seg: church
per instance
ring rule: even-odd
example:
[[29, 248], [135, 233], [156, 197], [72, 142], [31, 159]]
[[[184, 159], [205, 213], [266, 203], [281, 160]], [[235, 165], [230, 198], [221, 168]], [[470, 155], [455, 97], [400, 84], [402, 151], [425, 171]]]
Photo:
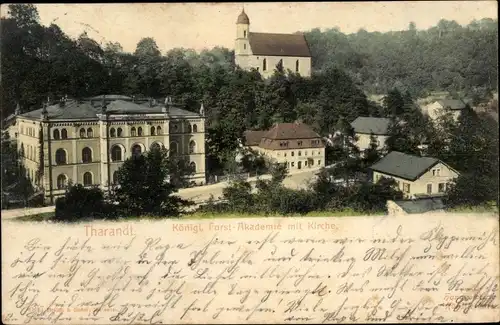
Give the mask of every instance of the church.
[[277, 65], [282, 64], [285, 71], [290, 70], [304, 77], [311, 77], [311, 53], [307, 42], [303, 34], [290, 34], [260, 33], [250, 32], [250, 19], [243, 9], [237, 19], [236, 25], [235, 58], [235, 63], [243, 69], [248, 70], [255, 68], [265, 78], [272, 76]]

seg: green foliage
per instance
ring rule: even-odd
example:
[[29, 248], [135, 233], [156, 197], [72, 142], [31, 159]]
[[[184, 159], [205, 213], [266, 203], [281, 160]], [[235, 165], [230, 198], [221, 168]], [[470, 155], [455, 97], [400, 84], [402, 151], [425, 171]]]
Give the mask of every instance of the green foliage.
[[348, 72], [361, 87], [371, 94], [386, 94], [395, 86], [404, 92], [408, 90], [414, 95], [421, 95], [428, 91], [443, 90], [463, 90], [470, 91], [477, 86], [496, 90], [498, 65], [497, 59], [498, 39], [498, 29], [497, 20], [486, 18], [479, 21], [472, 21], [468, 26], [460, 26], [454, 21], [441, 20], [437, 25], [426, 30], [417, 30], [415, 25], [410, 23], [408, 30], [384, 32], [384, 33], [361, 30], [356, 33], [345, 34], [334, 28], [323, 31], [317, 28], [304, 33], [311, 49], [313, 69], [320, 72], [334, 65]]
[[86, 188], [79, 184], [74, 185], [70, 185], [67, 189], [64, 197], [58, 198], [56, 201], [55, 213], [54, 220], [61, 221], [75, 221], [93, 219], [116, 218], [116, 215], [112, 213], [113, 209], [105, 201], [103, 191], [96, 187]]
[[[117, 172], [117, 181], [118, 185], [113, 191], [112, 200], [118, 204], [118, 208], [123, 210], [126, 215], [146, 214], [160, 217], [163, 216], [177, 216], [183, 207], [190, 203], [173, 195], [178, 189], [181, 183], [178, 179], [171, 179], [173, 170], [173, 165], [168, 156], [168, 151], [164, 148], [154, 148], [142, 155], [130, 157], [126, 160]], [[176, 168], [182, 169], [182, 164], [178, 164]]]

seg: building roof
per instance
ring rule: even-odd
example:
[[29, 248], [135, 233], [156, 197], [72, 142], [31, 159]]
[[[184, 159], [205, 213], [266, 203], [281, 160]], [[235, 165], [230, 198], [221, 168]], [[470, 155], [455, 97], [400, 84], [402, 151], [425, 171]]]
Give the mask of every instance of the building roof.
[[250, 22], [249, 18], [243, 9], [239, 16], [238, 15], [237, 22], [235, 23], [240, 24], [250, 24]]
[[252, 130], [244, 131], [245, 145], [250, 146], [258, 146], [262, 138], [267, 132], [268, 131]]
[[351, 125], [356, 133], [368, 134], [381, 135], [388, 135], [389, 131], [390, 119], [388, 118], [366, 117], [359, 117], [353, 121]]
[[369, 168], [378, 172], [412, 181], [417, 179], [433, 166], [440, 162], [440, 159], [429, 157], [422, 157], [410, 155], [396, 151], [392, 151]]
[[263, 135], [263, 138], [274, 140], [285, 140], [306, 139], [321, 138], [319, 134], [314, 131], [311, 127], [303, 123], [298, 122], [294, 123], [279, 123], [275, 124], [272, 128]]
[[396, 204], [407, 213], [425, 213], [430, 211], [441, 210], [445, 208], [445, 206], [441, 198], [424, 198], [426, 199], [406, 200], [399, 200], [393, 202]]
[[439, 100], [438, 103], [444, 108], [448, 108], [452, 110], [460, 110], [464, 109], [466, 105], [462, 100], [458, 99], [442, 99], [444, 100]]
[[253, 33], [249, 33], [249, 41], [253, 56], [254, 55], [283, 56], [306, 57], [311, 57], [310, 49], [304, 35], [302, 34], [287, 34], [265, 33]]
[[[101, 113], [102, 102], [103, 96], [98, 96], [90, 99], [80, 101], [76, 100], [68, 100], [63, 107], [58, 103], [47, 107], [47, 111], [49, 120], [94, 120], [98, 119], [97, 114]], [[163, 100], [157, 101], [151, 108], [148, 101], [137, 102], [129, 101], [130, 97], [116, 95], [115, 97], [106, 95], [105, 101], [107, 105], [106, 109], [107, 113], [112, 114], [162, 114]], [[169, 115], [175, 118], [184, 117], [201, 117], [198, 113], [193, 112], [182, 109], [174, 105], [169, 108]], [[42, 115], [42, 108], [19, 115], [22, 117], [33, 119], [40, 119]]]

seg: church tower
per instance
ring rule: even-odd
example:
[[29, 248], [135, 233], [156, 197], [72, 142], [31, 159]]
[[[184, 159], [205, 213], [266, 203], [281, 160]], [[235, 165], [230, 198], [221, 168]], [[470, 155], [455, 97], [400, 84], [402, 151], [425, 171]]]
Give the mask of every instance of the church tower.
[[235, 63], [244, 69], [248, 64], [249, 55], [251, 54], [249, 42], [249, 31], [250, 23], [249, 19], [247, 15], [243, 9], [237, 19], [236, 26], [236, 34], [235, 49]]

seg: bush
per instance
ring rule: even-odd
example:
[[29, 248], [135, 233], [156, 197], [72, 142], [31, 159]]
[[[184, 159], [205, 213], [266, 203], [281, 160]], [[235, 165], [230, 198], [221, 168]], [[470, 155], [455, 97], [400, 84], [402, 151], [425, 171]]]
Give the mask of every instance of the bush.
[[85, 188], [80, 184], [69, 186], [68, 190], [66, 191], [65, 196], [57, 199], [54, 219], [60, 221], [76, 221], [86, 219], [94, 219], [115, 218], [116, 214], [113, 210], [113, 206], [105, 202], [102, 190], [98, 188]]

